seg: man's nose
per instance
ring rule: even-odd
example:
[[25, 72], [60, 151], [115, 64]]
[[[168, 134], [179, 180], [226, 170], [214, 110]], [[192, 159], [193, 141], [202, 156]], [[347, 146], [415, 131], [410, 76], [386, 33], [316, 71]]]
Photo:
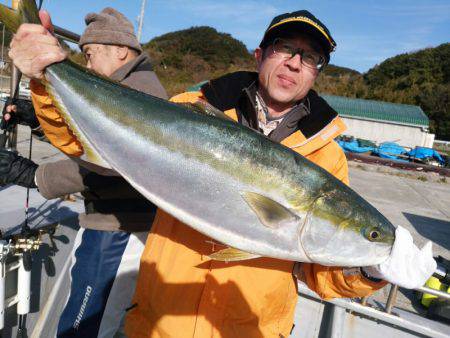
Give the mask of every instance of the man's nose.
[[301, 57], [300, 53], [295, 53], [294, 56], [286, 60], [285, 63], [287, 66], [293, 70], [299, 70], [301, 67]]

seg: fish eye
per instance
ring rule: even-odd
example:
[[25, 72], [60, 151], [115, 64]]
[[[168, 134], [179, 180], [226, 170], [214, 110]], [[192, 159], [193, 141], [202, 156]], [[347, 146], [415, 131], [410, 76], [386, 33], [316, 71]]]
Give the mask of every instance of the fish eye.
[[381, 236], [381, 232], [377, 229], [370, 229], [368, 233], [368, 240], [371, 241], [375, 241], [379, 240]]

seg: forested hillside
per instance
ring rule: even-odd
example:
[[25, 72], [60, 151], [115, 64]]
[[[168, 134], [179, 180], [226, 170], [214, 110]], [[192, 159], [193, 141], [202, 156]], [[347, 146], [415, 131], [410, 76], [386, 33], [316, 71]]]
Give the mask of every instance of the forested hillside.
[[[173, 32], [155, 38], [144, 45], [144, 49], [151, 55], [156, 71], [170, 94], [175, 94], [198, 82], [216, 77], [231, 71], [242, 70], [255, 70], [255, 63], [253, 55], [249, 52], [244, 44], [225, 33], [220, 33], [210, 27], [194, 27], [189, 29]], [[330, 65], [325, 70], [317, 84], [317, 90], [340, 95], [346, 95], [353, 96], [358, 90], [357, 88], [363, 80], [359, 73], [351, 69]], [[360, 96], [365, 93], [361, 92]]]
[[228, 72], [239, 70], [254, 70], [254, 65], [253, 58], [243, 43], [233, 38], [229, 34], [217, 32], [214, 28], [208, 27], [193, 27], [194, 28], [169, 33], [155, 38], [143, 46], [152, 58], [155, 69], [163, 84], [171, 95], [184, 91], [188, 87], [201, 81], [217, 77]]
[[[318, 79], [315, 87], [319, 92], [350, 97], [373, 99], [421, 106], [431, 121], [431, 131], [437, 134], [438, 139], [450, 140], [450, 112], [449, 105], [450, 83], [450, 43], [433, 48], [428, 48], [417, 52], [399, 55], [385, 61], [363, 74], [351, 69], [332, 65], [328, 65]], [[255, 70], [255, 63], [253, 57], [244, 44], [225, 33], [221, 33], [210, 27], [195, 27], [166, 34], [153, 39], [143, 46], [151, 56], [157, 73], [171, 95], [183, 91], [190, 86], [204, 80], [211, 79], [231, 71], [242, 70]]]
[[417, 105], [421, 107], [431, 120], [431, 128], [438, 139], [450, 140], [450, 42], [434, 48], [428, 48], [413, 53], [403, 54], [390, 58], [368, 71], [364, 76], [364, 80], [367, 86], [367, 92], [365, 96], [372, 99]]
[[[322, 93], [351, 97], [371, 99], [416, 105], [420, 106], [431, 120], [430, 127], [437, 139], [450, 140], [450, 42], [434, 48], [427, 48], [416, 52], [398, 55], [388, 59], [363, 74], [351, 69], [330, 64], [323, 71], [316, 82], [315, 89]], [[236, 70], [255, 70], [254, 58], [243, 43], [233, 38], [230, 34], [218, 32], [213, 28], [202, 26], [164, 34], [151, 40], [142, 47], [150, 54], [156, 72], [171, 96], [181, 92], [192, 85]], [[71, 52], [72, 59], [83, 64], [84, 59], [79, 52]], [[6, 35], [5, 39], [7, 43], [10, 36]]]

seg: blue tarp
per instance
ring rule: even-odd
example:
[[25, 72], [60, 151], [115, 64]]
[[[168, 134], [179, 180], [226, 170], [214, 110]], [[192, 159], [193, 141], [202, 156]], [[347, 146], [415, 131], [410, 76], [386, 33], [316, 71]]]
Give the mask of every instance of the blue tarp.
[[354, 139], [350, 141], [345, 141], [339, 140], [337, 141], [340, 146], [346, 151], [348, 151], [356, 153], [363, 153], [367, 152], [372, 151], [376, 148], [372, 147], [360, 147], [358, 141]]
[[445, 160], [438, 152], [431, 148], [417, 147], [409, 152], [404, 148], [394, 142], [385, 142], [376, 147], [364, 146], [360, 146], [360, 142], [356, 139], [346, 140], [339, 140], [338, 138], [337, 143], [346, 151], [356, 153], [361, 153], [372, 152], [372, 154], [383, 158], [393, 159], [399, 161], [407, 162], [415, 158], [421, 160], [428, 158], [433, 158], [442, 165], [445, 164]]
[[400, 161], [408, 162], [408, 160], [402, 159], [397, 155], [407, 155], [407, 151], [396, 143], [394, 142], [385, 142], [381, 144], [380, 144], [378, 148], [374, 150], [374, 154], [375, 154], [382, 158], [394, 159]]
[[433, 158], [439, 162], [440, 164], [444, 164], [446, 162], [438, 152], [431, 148], [419, 147], [417, 147], [406, 154], [410, 156], [417, 159]]

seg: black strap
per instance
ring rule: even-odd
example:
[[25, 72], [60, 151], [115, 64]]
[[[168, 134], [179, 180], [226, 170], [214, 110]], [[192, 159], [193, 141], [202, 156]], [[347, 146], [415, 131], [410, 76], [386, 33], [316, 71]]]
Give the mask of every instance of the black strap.
[[361, 266], [360, 271], [361, 275], [366, 279], [372, 282], [378, 283], [382, 281], [383, 280], [370, 276]]
[[0, 136], [0, 149], [5, 149], [6, 147], [7, 142], [9, 138], [9, 133], [13, 131], [14, 125], [11, 121], [12, 119], [8, 121], [5, 120], [5, 115], [7, 106], [12, 105], [16, 103], [16, 99], [11, 97], [8, 97], [5, 102], [3, 107], [2, 114], [2, 118], [0, 122], [0, 128], [3, 132]]
[[7, 130], [7, 128], [11, 128], [12, 127], [10, 122], [5, 120], [5, 116], [7, 107], [11, 105], [15, 105], [17, 100], [15, 98], [9, 97], [8, 97], [5, 102], [3, 107], [2, 114], [2, 118], [0, 124], [0, 129], [5, 130]]

